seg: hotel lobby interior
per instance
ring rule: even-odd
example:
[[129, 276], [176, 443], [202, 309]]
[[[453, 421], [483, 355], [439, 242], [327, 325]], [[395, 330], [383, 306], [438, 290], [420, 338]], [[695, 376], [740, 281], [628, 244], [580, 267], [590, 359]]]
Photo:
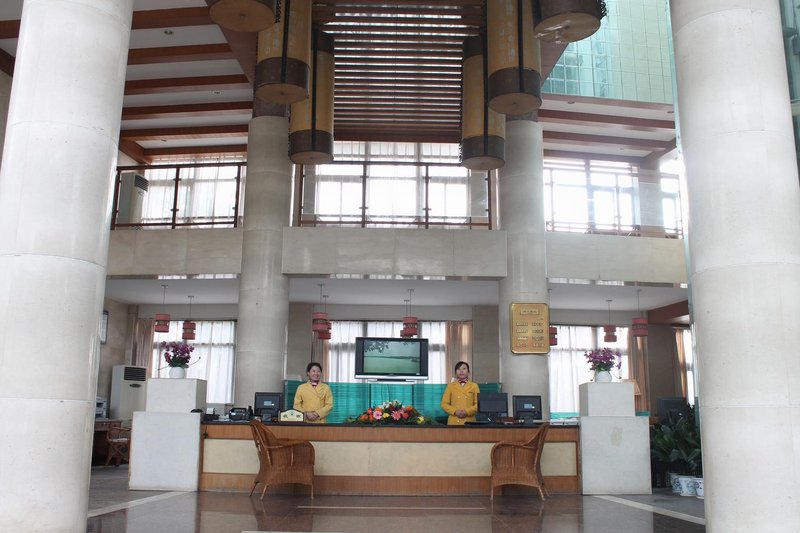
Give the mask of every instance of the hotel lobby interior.
[[[800, 531], [800, 382], [792, 370], [800, 332], [800, 182], [797, 171], [800, 9], [787, 0], [442, 0], [4, 0], [0, 8], [0, 316], [0, 418], [0, 533], [234, 533], [412, 531], [602, 533]], [[493, 445], [537, 434], [521, 417], [481, 418], [470, 427], [357, 427], [358, 415], [394, 398], [439, 423], [448, 418], [440, 399], [459, 360], [469, 361], [472, 379], [485, 393], [537, 399], [548, 437], [539, 444], [534, 475], [548, 487], [493, 486]], [[314, 489], [288, 483], [249, 494], [267, 453], [246, 422], [263, 391], [275, 391], [286, 410], [305, 379], [308, 361], [320, 363], [336, 400], [326, 426], [293, 422], [266, 424], [281, 439], [314, 443]], [[677, 398], [698, 421], [705, 499], [672, 492], [664, 465], [650, 463], [650, 433], [665, 417], [657, 408]], [[424, 379], [361, 376], [359, 338], [426, 338]], [[181, 337], [196, 347], [185, 379], [174, 379], [158, 343]], [[620, 354], [611, 384], [599, 383], [583, 353], [607, 347]], [[118, 387], [147, 381], [147, 393], [121, 399]], [[501, 53], [518, 45], [513, 66], [493, 70]], [[58, 347], [58, 365], [10, 354], [51, 353]], [[291, 54], [308, 40], [308, 64]], [[522, 29], [511, 39], [498, 27]]]

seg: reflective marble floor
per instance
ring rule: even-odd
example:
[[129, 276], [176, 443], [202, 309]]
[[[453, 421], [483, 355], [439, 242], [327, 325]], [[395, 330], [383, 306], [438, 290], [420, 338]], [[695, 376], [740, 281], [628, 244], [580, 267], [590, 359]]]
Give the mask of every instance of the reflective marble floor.
[[672, 495], [660, 489], [652, 495], [630, 496], [585, 496], [555, 495], [543, 503], [533, 496], [495, 496], [494, 503], [487, 497], [397, 497], [317, 496], [312, 500], [306, 496], [268, 495], [262, 501], [245, 493], [188, 493], [127, 490], [127, 467], [93, 469], [87, 533], [178, 533], [321, 532], [355, 533], [368, 532], [392, 533], [453, 532], [465, 533], [492, 532], [625, 533], [705, 532], [702, 501]]

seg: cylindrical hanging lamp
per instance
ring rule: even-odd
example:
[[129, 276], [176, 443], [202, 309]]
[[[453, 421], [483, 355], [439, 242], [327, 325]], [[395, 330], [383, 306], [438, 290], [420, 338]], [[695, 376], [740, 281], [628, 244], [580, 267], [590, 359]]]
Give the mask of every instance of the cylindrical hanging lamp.
[[533, 15], [534, 33], [537, 38], [545, 42], [564, 43], [575, 42], [587, 38], [593, 34], [600, 28], [601, 20], [607, 13], [605, 0], [533, 0]]
[[[168, 333], [169, 331], [170, 320], [171, 316], [167, 313], [156, 313], [154, 319], [155, 322], [154, 327], [154, 331], [157, 332]], [[162, 310], [165, 306], [165, 300], [166, 290], [168, 285], [162, 283]]]
[[485, 35], [482, 34], [466, 38], [463, 47], [463, 55], [462, 126], [461, 157], [463, 166], [472, 170], [495, 170], [505, 165], [505, 117], [488, 107], [488, 89], [486, 43]]
[[211, 0], [209, 14], [212, 21], [225, 29], [241, 32], [258, 32], [269, 28], [275, 23], [276, 5], [276, 0]]
[[639, 317], [634, 317], [632, 320], [631, 330], [634, 337], [644, 337], [648, 336], [648, 322], [647, 318], [641, 315], [640, 306], [640, 295], [641, 289], [637, 289], [637, 311], [640, 315]]
[[312, 43], [311, 97], [291, 105], [289, 145], [289, 157], [294, 163], [310, 165], [327, 163], [333, 161], [334, 58], [334, 40], [332, 36], [316, 29], [313, 34]]
[[270, 28], [259, 33], [256, 71], [255, 76], [255, 96], [266, 101], [281, 104], [289, 104], [301, 101], [308, 97], [311, 59], [311, 0], [283, 0], [281, 16], [281, 20]]
[[613, 342], [617, 342], [616, 330], [616, 326], [611, 323], [611, 312], [610, 307], [612, 299], [608, 299], [606, 300], [608, 307], [608, 323], [603, 327], [604, 331], [604, 342], [612, 343]]
[[489, 97], [489, 106], [497, 112], [509, 115], [520, 115], [538, 109], [541, 105], [541, 54], [538, 40], [533, 36], [531, 5], [530, 0], [487, 0], [487, 34]]
[[408, 289], [409, 295], [408, 299], [404, 300], [406, 307], [406, 315], [403, 319], [403, 327], [399, 335], [403, 338], [410, 338], [418, 335], [419, 327], [418, 318], [414, 316], [411, 316], [411, 296], [415, 289]]
[[187, 340], [194, 340], [195, 338], [196, 323], [191, 320], [191, 309], [194, 296], [188, 296], [189, 300], [189, 306], [188, 319], [184, 321], [182, 327], [183, 331], [182, 335], [182, 339]]

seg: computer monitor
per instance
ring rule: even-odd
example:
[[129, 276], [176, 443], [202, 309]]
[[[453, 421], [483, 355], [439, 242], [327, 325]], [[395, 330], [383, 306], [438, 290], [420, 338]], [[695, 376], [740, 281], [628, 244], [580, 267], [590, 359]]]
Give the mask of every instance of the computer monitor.
[[269, 422], [279, 417], [280, 413], [283, 409], [283, 394], [276, 392], [256, 392], [255, 395], [253, 411], [256, 416], [260, 416], [264, 422]]
[[668, 421], [675, 422], [681, 418], [685, 418], [688, 417], [689, 413], [688, 405], [684, 397], [657, 397], [657, 410], [659, 422], [663, 423]]
[[528, 424], [542, 420], [542, 401], [540, 395], [514, 395], [512, 399], [514, 418], [518, 420], [522, 420]]
[[496, 393], [478, 393], [478, 412], [487, 417], [490, 422], [499, 422], [499, 418], [507, 416], [508, 412], [508, 397], [507, 393], [501, 392]]

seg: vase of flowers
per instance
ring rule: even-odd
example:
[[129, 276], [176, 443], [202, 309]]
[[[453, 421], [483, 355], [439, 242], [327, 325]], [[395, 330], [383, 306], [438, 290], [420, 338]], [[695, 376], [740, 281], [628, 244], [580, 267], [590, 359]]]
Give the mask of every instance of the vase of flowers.
[[399, 400], [391, 400], [370, 408], [357, 417], [349, 417], [346, 422], [350, 423], [376, 425], [412, 425], [431, 424], [432, 420], [418, 412], [413, 406], [409, 405], [404, 406]]
[[191, 358], [191, 353], [194, 349], [194, 346], [189, 345], [184, 342], [173, 341], [169, 342], [164, 341], [160, 343], [160, 348], [164, 350], [164, 357], [167, 364], [170, 368], [169, 373], [169, 378], [185, 378], [187, 369]]
[[621, 369], [621, 354], [617, 351], [613, 351], [608, 347], [600, 349], [595, 349], [585, 353], [585, 356], [590, 365], [590, 370], [594, 371], [595, 375], [595, 382], [612, 382], [612, 376], [610, 372], [612, 368]]

